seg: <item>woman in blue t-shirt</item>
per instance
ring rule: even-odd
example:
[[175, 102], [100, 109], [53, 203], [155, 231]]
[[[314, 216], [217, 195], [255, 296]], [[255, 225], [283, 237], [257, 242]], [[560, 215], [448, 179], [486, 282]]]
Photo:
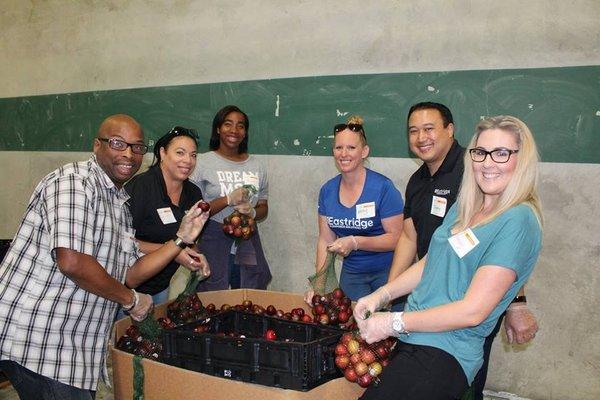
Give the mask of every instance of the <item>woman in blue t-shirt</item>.
[[[500, 116], [483, 119], [478, 125], [464, 158], [465, 170], [456, 204], [451, 207], [443, 223], [434, 233], [427, 255], [395, 279], [372, 294], [359, 300], [353, 312], [362, 336], [370, 343], [391, 336], [399, 336], [399, 352], [380, 376], [380, 384], [367, 390], [361, 399], [391, 398], [416, 400], [458, 399], [472, 381], [482, 364], [484, 340], [532, 272], [541, 248], [541, 209], [536, 187], [538, 155], [532, 134], [523, 122], [512, 116]], [[392, 299], [410, 293], [404, 313], [375, 312]]]
[[[347, 124], [335, 125], [334, 132], [333, 157], [340, 174], [322, 185], [319, 196], [319, 234], [317, 246], [316, 266], [317, 272], [325, 266], [327, 252], [335, 253], [344, 257], [340, 279], [340, 287], [350, 299], [356, 300], [371, 293], [387, 282], [388, 273], [392, 262], [393, 252], [402, 229], [403, 221], [403, 201], [401, 195], [390, 179], [365, 167], [363, 163], [369, 153], [362, 117], [350, 117]], [[305, 295], [308, 302], [311, 293]]]

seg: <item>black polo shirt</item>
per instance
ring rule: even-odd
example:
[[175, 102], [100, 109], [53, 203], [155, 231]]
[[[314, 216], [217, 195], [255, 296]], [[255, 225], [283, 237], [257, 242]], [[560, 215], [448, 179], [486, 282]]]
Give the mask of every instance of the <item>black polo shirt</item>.
[[[463, 156], [465, 150], [455, 139], [449, 151], [437, 172], [432, 177], [425, 163], [412, 175], [406, 189], [404, 213], [404, 219], [412, 218], [417, 235], [417, 252], [419, 259], [427, 253], [430, 241], [434, 232], [442, 223], [444, 217], [432, 214], [432, 204], [434, 196], [445, 199], [446, 202], [444, 216], [456, 200], [464, 169]], [[437, 213], [441, 214], [438, 207]]]
[[[136, 239], [154, 243], [164, 243], [174, 238], [186, 210], [202, 198], [201, 190], [188, 180], [184, 181], [179, 206], [172, 204], [167, 192], [162, 172], [159, 166], [152, 166], [145, 172], [135, 176], [124, 187], [131, 197], [128, 202], [133, 218], [133, 226], [136, 230]], [[156, 275], [135, 289], [140, 292], [153, 295], [160, 292], [168, 287], [171, 278], [179, 266], [177, 262], [173, 261]], [[156, 210], [169, 207], [171, 210], [176, 222], [164, 224]]]

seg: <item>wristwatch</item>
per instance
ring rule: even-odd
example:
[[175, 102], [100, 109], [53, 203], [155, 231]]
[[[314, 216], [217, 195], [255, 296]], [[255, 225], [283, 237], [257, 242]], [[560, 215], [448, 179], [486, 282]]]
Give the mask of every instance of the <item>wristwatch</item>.
[[182, 249], [186, 248], [188, 245], [187, 243], [183, 241], [184, 240], [177, 236], [173, 239], [173, 240], [176, 246], [177, 246]]
[[409, 334], [409, 332], [405, 329], [405, 325], [403, 319], [403, 312], [395, 312], [394, 314], [393, 312], [392, 323], [392, 329], [394, 330], [395, 336], [399, 336], [402, 334]]

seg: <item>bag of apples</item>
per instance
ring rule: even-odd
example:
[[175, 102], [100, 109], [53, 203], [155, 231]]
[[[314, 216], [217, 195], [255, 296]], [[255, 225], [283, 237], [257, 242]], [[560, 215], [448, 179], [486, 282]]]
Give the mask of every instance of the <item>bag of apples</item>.
[[339, 285], [335, 269], [335, 253], [328, 252], [327, 255], [324, 267], [313, 275], [307, 278], [315, 294], [325, 295], [325, 294], [333, 292]]
[[335, 364], [343, 372], [346, 379], [351, 382], [356, 382], [362, 387], [367, 387], [372, 384], [378, 384], [380, 379], [378, 377], [389, 362], [390, 356], [394, 350], [397, 340], [391, 337], [375, 343], [368, 344], [362, 339], [358, 333], [352, 332], [344, 333], [335, 348]]
[[167, 306], [167, 315], [175, 324], [179, 325], [205, 318], [208, 314], [200, 299], [198, 297], [196, 293], [196, 288], [200, 280], [204, 279], [206, 277], [198, 272], [192, 272], [190, 276], [185, 289], [174, 301]]
[[[253, 217], [243, 214], [235, 210], [228, 216], [223, 219], [223, 230], [226, 235], [234, 239], [238, 244], [242, 240], [249, 240], [250, 238], [256, 230], [256, 223]], [[257, 194], [257, 188], [253, 185], [243, 185], [242, 187], [248, 191], [248, 202], [251, 202], [253, 196]]]

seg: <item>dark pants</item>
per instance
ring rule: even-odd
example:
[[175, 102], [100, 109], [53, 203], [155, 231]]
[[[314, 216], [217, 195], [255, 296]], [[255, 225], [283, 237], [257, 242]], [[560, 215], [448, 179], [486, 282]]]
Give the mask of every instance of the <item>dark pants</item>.
[[95, 391], [86, 390], [65, 384], [35, 373], [15, 362], [6, 360], [0, 361], [0, 368], [6, 375], [22, 400], [95, 400]]
[[372, 385], [368, 388], [360, 399], [365, 400], [452, 400], [459, 399], [468, 387], [466, 376], [457, 360], [451, 355], [442, 350], [429, 346], [415, 345], [399, 342], [398, 345], [399, 349], [397, 354], [390, 362], [379, 377], [381, 382], [377, 385]]
[[498, 320], [498, 321], [492, 332], [486, 337], [483, 348], [484, 352], [483, 363], [478, 373], [474, 379], [472, 383], [473, 397], [474, 400], [483, 400], [483, 392], [485, 385], [487, 377], [488, 366], [493, 342], [499, 331], [503, 321], [505, 313], [503, 313]]

